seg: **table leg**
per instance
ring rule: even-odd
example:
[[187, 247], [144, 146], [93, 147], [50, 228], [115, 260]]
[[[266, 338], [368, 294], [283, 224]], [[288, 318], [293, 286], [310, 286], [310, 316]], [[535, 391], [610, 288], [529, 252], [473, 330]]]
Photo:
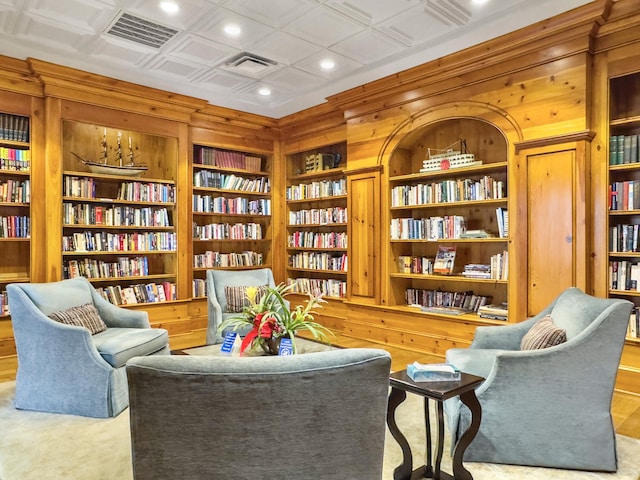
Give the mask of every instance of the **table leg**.
[[395, 412], [397, 408], [406, 398], [406, 392], [392, 387], [388, 402], [387, 421], [390, 433], [400, 446], [402, 450], [403, 458], [403, 462], [394, 471], [393, 480], [401, 480], [410, 479], [412, 474], [412, 453], [408, 442], [405, 436], [400, 432], [395, 419]]
[[428, 397], [424, 397], [424, 406], [426, 437], [425, 467], [425, 477], [433, 478], [432, 444], [431, 427], [429, 408], [429, 401]]
[[463, 456], [466, 449], [478, 432], [481, 421], [481, 407], [474, 390], [471, 390], [460, 395], [461, 400], [469, 409], [471, 413], [471, 422], [468, 428], [459, 439], [455, 446], [452, 462], [453, 464], [453, 475], [456, 480], [472, 480], [473, 478], [470, 472], [463, 467]]

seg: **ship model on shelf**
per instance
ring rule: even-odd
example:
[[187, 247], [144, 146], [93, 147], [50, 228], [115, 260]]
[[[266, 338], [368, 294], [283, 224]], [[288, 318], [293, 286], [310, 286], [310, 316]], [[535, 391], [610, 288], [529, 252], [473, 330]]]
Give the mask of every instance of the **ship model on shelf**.
[[137, 164], [134, 160], [134, 154], [131, 137], [129, 137], [128, 152], [125, 159], [123, 155], [122, 144], [122, 133], [118, 132], [115, 154], [115, 162], [109, 162], [107, 136], [105, 128], [101, 144], [102, 150], [99, 159], [95, 161], [88, 160], [79, 155], [74, 152], [71, 152], [75, 157], [89, 168], [92, 173], [114, 175], [118, 175], [135, 177], [140, 175], [148, 169], [147, 165]]
[[429, 172], [481, 165], [483, 161], [475, 160], [474, 154], [468, 152], [467, 147], [466, 140], [460, 139], [453, 144], [443, 149], [427, 148], [427, 157], [423, 162], [423, 166], [420, 170], [421, 173]]

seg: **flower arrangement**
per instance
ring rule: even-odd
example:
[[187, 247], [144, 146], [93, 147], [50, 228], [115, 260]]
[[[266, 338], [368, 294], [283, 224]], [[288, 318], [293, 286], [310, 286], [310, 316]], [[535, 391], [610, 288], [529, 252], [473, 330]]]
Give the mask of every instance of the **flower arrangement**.
[[252, 328], [242, 341], [240, 352], [241, 356], [247, 349], [252, 350], [261, 348], [268, 353], [275, 354], [281, 338], [286, 337], [291, 339], [293, 352], [297, 353], [295, 335], [298, 331], [307, 330], [315, 339], [326, 341], [334, 333], [314, 320], [314, 309], [321, 307], [326, 302], [321, 295], [310, 294], [305, 306], [299, 305], [294, 308], [289, 308], [289, 302], [285, 300], [286, 295], [290, 292], [294, 285], [286, 285], [282, 283], [275, 287], [268, 287], [262, 296], [258, 296], [258, 287], [247, 287], [246, 292], [249, 303], [243, 310], [242, 314], [227, 319], [219, 326], [222, 330], [229, 328], [236, 330], [250, 324]]

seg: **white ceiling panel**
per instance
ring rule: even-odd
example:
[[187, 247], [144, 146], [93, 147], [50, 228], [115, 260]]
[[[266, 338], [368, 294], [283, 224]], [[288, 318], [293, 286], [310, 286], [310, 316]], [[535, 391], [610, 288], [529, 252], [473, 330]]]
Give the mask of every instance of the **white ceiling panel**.
[[298, 36], [326, 48], [341, 41], [350, 36], [362, 31], [365, 27], [354, 19], [351, 19], [325, 6], [319, 6], [291, 23], [283, 27], [283, 30], [295, 36]]
[[[468, 47], [590, 2], [592, 0], [489, 0], [480, 7], [472, 0], [174, 0], [180, 9], [173, 15], [159, 9], [159, 0], [0, 0], [0, 55], [24, 59], [31, 57], [86, 71], [206, 100], [213, 104], [277, 118], [320, 104], [329, 96]], [[105, 33], [122, 13], [155, 23], [172, 31], [173, 36], [151, 47], [140, 44], [134, 30], [119, 32], [124, 38]], [[278, 64], [252, 74], [252, 63], [248, 64], [247, 71], [225, 70], [227, 61], [243, 52], [274, 60]], [[234, 38], [224, 34], [223, 27], [230, 21], [241, 27], [243, 33]], [[332, 71], [323, 71], [318, 63], [331, 55], [336, 65]], [[265, 97], [257, 93], [260, 86], [270, 86], [272, 93]]]
[[372, 63], [399, 52], [405, 47], [388, 36], [374, 30], [366, 30], [331, 47], [332, 50], [363, 64]]

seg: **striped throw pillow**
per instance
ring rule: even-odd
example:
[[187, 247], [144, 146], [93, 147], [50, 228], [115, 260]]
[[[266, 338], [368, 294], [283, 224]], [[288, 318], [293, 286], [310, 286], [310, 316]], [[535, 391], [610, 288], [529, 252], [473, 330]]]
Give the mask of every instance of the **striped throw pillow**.
[[108, 329], [95, 307], [91, 302], [83, 305], [72, 307], [68, 309], [49, 314], [49, 318], [64, 324], [79, 326], [87, 328], [91, 333], [92, 335]]
[[[251, 288], [248, 286], [225, 286], [226, 308], [226, 313], [241, 313], [245, 307], [249, 306], [249, 300], [247, 296], [247, 288]], [[268, 290], [267, 284], [262, 286], [252, 287], [257, 289], [255, 300], [258, 303]]]
[[546, 315], [534, 325], [531, 328], [523, 337], [521, 343], [521, 350], [527, 350], [542, 349], [558, 345], [566, 342], [566, 330], [558, 327], [554, 323], [552, 318], [550, 315]]

